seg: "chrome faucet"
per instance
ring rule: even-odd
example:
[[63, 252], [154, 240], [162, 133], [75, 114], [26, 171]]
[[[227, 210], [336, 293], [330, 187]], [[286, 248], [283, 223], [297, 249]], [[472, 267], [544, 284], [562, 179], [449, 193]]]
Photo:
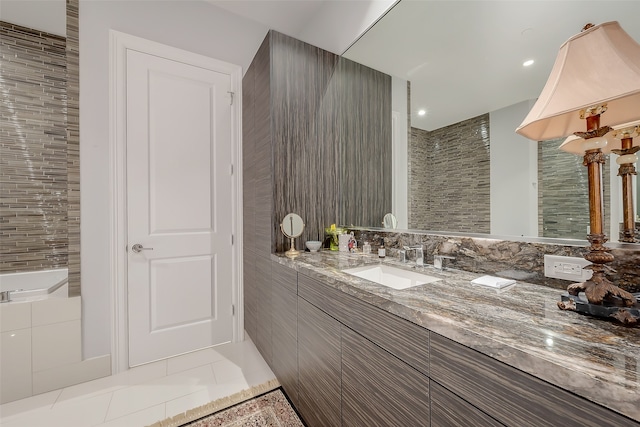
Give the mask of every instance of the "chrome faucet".
[[445, 270], [445, 264], [447, 259], [451, 259], [451, 260], [455, 259], [455, 257], [443, 255], [434, 255], [434, 268], [441, 270]]
[[13, 291], [8, 290], [6, 291], [4, 291], [0, 292], [0, 302], [2, 303], [11, 301], [11, 292]]
[[425, 265], [424, 264], [424, 253], [422, 245], [411, 246], [413, 247], [405, 246], [403, 247], [404, 251], [401, 251], [401, 260], [406, 263], [406, 252], [413, 250], [417, 251], [416, 252], [416, 265], [421, 266]]

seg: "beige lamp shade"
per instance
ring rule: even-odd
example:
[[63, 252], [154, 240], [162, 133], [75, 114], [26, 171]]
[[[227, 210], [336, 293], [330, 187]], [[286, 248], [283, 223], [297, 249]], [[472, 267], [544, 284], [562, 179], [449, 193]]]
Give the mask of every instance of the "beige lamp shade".
[[[606, 134], [603, 138], [605, 142], [599, 147], [603, 153], [608, 154], [617, 149], [618, 150], [622, 148], [621, 137], [618, 130], [633, 129], [630, 134], [633, 139], [632, 147], [640, 146], [640, 139], [637, 134], [637, 126], [640, 125], [640, 120], [635, 121], [615, 126], [613, 130]], [[577, 155], [584, 155], [586, 150], [592, 148], [596, 148], [600, 141], [588, 141], [580, 137], [571, 134], [559, 147], [559, 149]]]
[[572, 37], [561, 46], [550, 75], [537, 101], [516, 132], [530, 139], [539, 141], [564, 137], [573, 133], [586, 131], [585, 120], [580, 118], [579, 111], [597, 105], [607, 104], [607, 110], [601, 117], [601, 126], [613, 126], [640, 119], [640, 45], [629, 36], [615, 21], [594, 26]]

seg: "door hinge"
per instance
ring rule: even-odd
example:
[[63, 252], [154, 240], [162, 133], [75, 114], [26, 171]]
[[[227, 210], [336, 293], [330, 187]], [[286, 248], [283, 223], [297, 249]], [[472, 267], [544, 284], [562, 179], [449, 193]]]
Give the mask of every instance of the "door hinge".
[[234, 245], [234, 236], [232, 233], [231, 238], [231, 245]]
[[226, 92], [230, 94], [230, 105], [233, 105], [234, 97], [235, 93], [231, 91]]
[[232, 316], [235, 315], [235, 306], [233, 305], [232, 304], [231, 311]]
[[234, 167], [232, 163], [230, 166], [230, 175], [233, 175], [234, 171]]

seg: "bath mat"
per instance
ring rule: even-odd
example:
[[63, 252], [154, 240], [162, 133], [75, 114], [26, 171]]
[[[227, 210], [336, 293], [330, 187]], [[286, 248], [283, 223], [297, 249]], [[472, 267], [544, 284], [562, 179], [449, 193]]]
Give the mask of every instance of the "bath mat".
[[278, 389], [250, 399], [236, 405], [184, 425], [190, 427], [301, 427], [305, 427], [280, 388]]
[[[202, 420], [220, 414], [228, 409], [232, 409], [245, 403], [251, 402], [255, 399], [268, 394], [274, 391], [281, 390], [279, 382], [275, 379], [250, 388], [226, 397], [219, 399], [197, 408], [192, 409], [186, 412], [164, 420], [155, 423], [148, 427], [163, 427], [198, 426], [192, 422]], [[248, 424], [259, 426], [263, 425], [286, 426], [302, 426], [301, 421], [300, 424]], [[293, 409], [289, 404], [284, 394], [280, 391], [284, 400], [296, 419], [298, 418]], [[247, 424], [217, 424], [219, 425], [242, 426]]]

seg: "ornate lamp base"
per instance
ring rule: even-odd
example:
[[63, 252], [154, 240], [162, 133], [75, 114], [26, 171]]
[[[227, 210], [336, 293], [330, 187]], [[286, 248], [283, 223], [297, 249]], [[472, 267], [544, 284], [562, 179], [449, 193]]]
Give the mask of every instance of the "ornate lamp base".
[[[613, 319], [619, 322], [625, 326], [634, 327], [640, 326], [640, 303], [637, 302], [640, 297], [640, 293], [630, 294], [634, 297], [636, 302], [631, 306], [626, 306], [623, 300], [617, 298], [605, 301], [601, 304], [596, 304], [590, 303], [585, 294], [581, 292], [576, 295], [573, 295], [567, 292], [561, 296], [561, 300], [557, 304], [560, 309], [574, 311], [581, 314], [588, 315], [600, 318]], [[584, 285], [581, 283], [574, 285]]]

